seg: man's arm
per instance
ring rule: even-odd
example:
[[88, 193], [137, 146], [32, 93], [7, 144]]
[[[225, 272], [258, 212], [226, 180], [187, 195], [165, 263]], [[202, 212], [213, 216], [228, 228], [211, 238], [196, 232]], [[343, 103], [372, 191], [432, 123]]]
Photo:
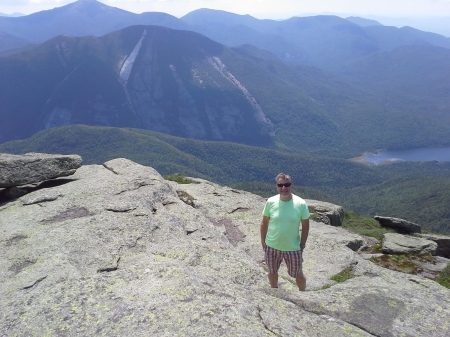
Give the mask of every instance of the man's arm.
[[261, 236], [261, 243], [264, 250], [266, 247], [265, 239], [266, 239], [270, 217], [264, 216], [263, 215], [261, 222], [260, 230]]
[[306, 242], [308, 238], [309, 232], [309, 219], [304, 219], [306, 220], [301, 220], [301, 224], [302, 228], [300, 244], [301, 245], [301, 249], [302, 251], [304, 246], [305, 247]]

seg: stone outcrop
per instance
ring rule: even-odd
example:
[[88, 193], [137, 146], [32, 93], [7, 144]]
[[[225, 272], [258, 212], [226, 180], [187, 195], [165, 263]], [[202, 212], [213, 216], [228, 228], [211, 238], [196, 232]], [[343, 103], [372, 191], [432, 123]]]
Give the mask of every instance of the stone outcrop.
[[[310, 235], [304, 255], [304, 271], [308, 279], [307, 292], [299, 292], [283, 265], [280, 272], [280, 288], [270, 290], [260, 242], [259, 227], [265, 199], [255, 195], [201, 180], [196, 184], [179, 184], [165, 180], [152, 168], [142, 166], [125, 159], [116, 159], [100, 165], [81, 166], [70, 179], [57, 178], [63, 182], [35, 190], [22, 197], [0, 205], [0, 284], [0, 318], [1, 334], [5, 336], [47, 335], [52, 336], [278, 336], [427, 336], [442, 337], [450, 335], [450, 290], [423, 276], [405, 274], [385, 269], [365, 259], [356, 250], [366, 239], [342, 229], [311, 220]], [[329, 278], [347, 268], [352, 270], [353, 277], [342, 283], [337, 283]]]
[[387, 227], [394, 228], [398, 231], [404, 233], [420, 233], [421, 231], [421, 226], [412, 222], [403, 219], [391, 217], [375, 216], [374, 218], [379, 222], [381, 226]]
[[15, 155], [2, 153], [0, 156], [0, 188], [5, 188], [37, 183], [60, 177], [72, 175], [82, 165], [82, 158], [78, 155], [57, 155], [37, 153], [28, 153], [24, 155]]
[[317, 221], [322, 222], [328, 224], [332, 226], [341, 226], [344, 218], [344, 210], [341, 206], [326, 202], [314, 200], [305, 200], [308, 204], [309, 210], [313, 215], [313, 216]]
[[425, 239], [433, 241], [437, 243], [436, 255], [442, 256], [443, 257], [450, 258], [450, 236], [439, 235], [435, 234], [420, 234], [419, 236]]
[[382, 249], [383, 253], [390, 254], [410, 254], [429, 253], [432, 255], [436, 255], [437, 248], [438, 246], [436, 242], [422, 238], [394, 233], [387, 233], [383, 235], [382, 245]]

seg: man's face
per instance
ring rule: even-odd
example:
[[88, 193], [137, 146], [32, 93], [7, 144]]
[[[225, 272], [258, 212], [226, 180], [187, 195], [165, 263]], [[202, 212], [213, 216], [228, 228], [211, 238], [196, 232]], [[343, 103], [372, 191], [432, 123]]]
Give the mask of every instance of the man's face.
[[277, 180], [277, 190], [281, 197], [288, 197], [291, 195], [291, 191], [292, 185], [291, 180], [287, 179], [283, 179], [281, 178]]

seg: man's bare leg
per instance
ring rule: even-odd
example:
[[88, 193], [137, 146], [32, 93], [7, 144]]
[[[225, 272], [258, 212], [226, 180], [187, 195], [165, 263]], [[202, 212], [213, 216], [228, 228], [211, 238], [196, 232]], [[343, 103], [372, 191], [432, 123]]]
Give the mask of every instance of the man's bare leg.
[[305, 291], [306, 287], [306, 279], [304, 275], [304, 274], [299, 275], [301, 276], [296, 277], [296, 283], [300, 291]]
[[269, 282], [272, 288], [278, 288], [278, 274], [270, 274], [269, 272], [268, 276]]

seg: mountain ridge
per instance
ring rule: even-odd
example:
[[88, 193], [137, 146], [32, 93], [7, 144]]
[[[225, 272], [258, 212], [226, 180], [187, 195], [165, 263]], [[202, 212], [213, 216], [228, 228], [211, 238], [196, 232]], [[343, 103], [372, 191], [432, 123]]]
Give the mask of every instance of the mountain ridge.
[[[172, 129], [181, 127], [176, 123], [186, 124], [180, 111], [188, 110], [195, 113], [206, 108], [210, 113], [211, 122], [202, 121], [200, 114], [197, 120], [190, 116], [193, 128], [179, 129], [189, 135], [201, 138], [207, 132], [214, 132], [219, 139], [228, 132], [232, 137], [246, 137], [251, 142], [250, 134], [258, 141], [258, 125], [270, 127], [262, 112], [248, 91], [224, 67], [220, 60], [211, 56], [233, 52], [197, 33], [186, 31], [174, 31], [165, 27], [151, 26], [135, 26], [99, 38], [93, 37], [77, 38], [60, 36], [43, 44], [39, 49], [44, 57], [36, 61], [46, 63], [32, 66], [51, 82], [39, 88], [48, 92], [37, 95], [37, 100], [31, 105], [43, 107], [34, 110], [34, 124], [40, 123], [47, 128], [71, 122], [83, 121], [88, 124], [112, 125], [150, 127], [168, 132]], [[18, 79], [15, 70], [20, 68], [25, 77], [34, 73], [33, 68], [19, 66], [32, 54], [26, 52], [21, 59], [10, 57], [0, 59], [2, 66], [4, 92], [12, 92], [3, 98], [3, 135], [10, 130], [17, 130], [17, 126], [10, 128], [12, 114], [11, 107], [17, 102], [14, 98], [19, 93], [8, 84]], [[174, 95], [171, 90], [164, 90], [160, 87], [153, 88], [162, 92], [154, 97], [147, 95], [144, 99], [155, 104], [149, 111], [142, 105], [154, 104], [140, 100], [139, 87], [146, 84], [138, 81], [151, 81], [152, 75], [161, 81], [161, 87], [168, 86], [178, 88], [179, 93]], [[213, 130], [207, 123], [215, 124], [225, 118], [236, 119], [236, 128], [247, 123], [245, 119], [253, 120], [255, 133], [250, 129], [241, 136], [234, 130], [232, 124]], [[223, 96], [221, 106], [225, 117], [215, 115], [216, 103], [212, 99], [217, 87], [227, 88], [229, 98]], [[152, 68], [156, 73], [149, 73], [147, 79], [140, 76], [140, 68], [145, 67], [146, 58], [152, 58], [153, 53], [158, 58]], [[124, 76], [123, 63], [139, 45], [131, 66]], [[170, 99], [173, 105], [178, 98], [179, 102], [173, 110], [168, 106], [167, 116], [162, 116], [159, 110]], [[186, 82], [185, 76], [192, 76], [191, 71], [206, 71], [208, 72], [195, 74], [193, 80], [200, 81], [198, 84]], [[204, 106], [195, 106], [190, 96], [198, 92], [198, 99], [204, 101]], [[203, 90], [208, 90], [209, 96], [199, 96]], [[236, 112], [225, 110], [228, 103]], [[202, 82], [204, 77], [214, 81], [210, 83]], [[194, 70], [190, 68], [192, 62], [198, 62]], [[262, 138], [266, 134], [271, 131], [262, 131]], [[151, 53], [145, 57], [145, 49]], [[240, 116], [235, 115], [237, 111], [242, 111]], [[34, 91], [25, 88], [19, 91]], [[176, 115], [180, 116], [169, 122]], [[168, 44], [167, 39], [173, 42]], [[117, 93], [112, 95], [111, 90]], [[115, 115], [109, 112], [116, 111]]]
[[[406, 27], [401, 28], [389, 27], [380, 25], [372, 26], [359, 25], [340, 17], [322, 15], [307, 17], [293, 17], [283, 21], [257, 19], [249, 15], [240, 15], [224, 11], [205, 9], [198, 9], [187, 14], [179, 19], [166, 13], [148, 12], [137, 14], [113, 7], [108, 6], [95, 0], [90, 1], [79, 1], [50, 10], [35, 13], [19, 18], [0, 18], [0, 30], [35, 43], [40, 42], [61, 34], [80, 36], [92, 34], [98, 36], [132, 25], [140, 24], [149, 25], [162, 25], [175, 29], [186, 29], [196, 31], [230, 47], [248, 43], [255, 44], [258, 48], [266, 49], [280, 57], [287, 60], [285, 54], [290, 52], [292, 60], [302, 62], [306, 61], [300, 56], [308, 50], [301, 49], [301, 45], [290, 37], [286, 29], [294, 29], [297, 36], [302, 36], [304, 28], [311, 24], [316, 27], [312, 32], [323, 29], [325, 21], [333, 20], [335, 24], [328, 27], [327, 34], [331, 36], [346, 27], [347, 32], [356, 31], [361, 28], [362, 35], [359, 33], [353, 37], [355, 43], [362, 43], [365, 32], [378, 31], [389, 31], [397, 35], [397, 44], [410, 35], [415, 35], [415, 39], [409, 41], [413, 43], [430, 43], [450, 47], [450, 39], [434, 33], [429, 33]], [[244, 27], [262, 35], [257, 40], [243, 34], [234, 38], [229, 34], [238, 32]], [[305, 60], [313, 65], [325, 64], [316, 62], [315, 57], [319, 56], [324, 57], [317, 51]], [[227, 34], [212, 27], [219, 27], [223, 30], [231, 29]], [[338, 34], [330, 40], [332, 42], [339, 38]], [[263, 40], [274, 40], [271, 45]], [[307, 42], [313, 37], [300, 39]], [[35, 29], [38, 22], [43, 25]], [[323, 36], [314, 37], [319, 41]], [[277, 46], [275, 40], [282, 44]], [[370, 41], [363, 42], [370, 45]], [[298, 21], [297, 25], [291, 24]]]
[[[0, 57], [0, 88], [4, 94], [0, 99], [0, 141], [24, 138], [44, 128], [69, 124], [105, 125], [144, 128], [190, 138], [224, 140], [262, 146], [285, 148], [296, 152], [343, 157], [359, 156], [361, 152], [384, 148], [398, 148], [410, 146], [444, 145], [450, 130], [449, 122], [439, 117], [450, 103], [441, 94], [449, 85], [441, 80], [442, 90], [438, 92], [429, 90], [427, 98], [432, 103], [442, 105], [438, 110], [412, 114], [410, 105], [415, 104], [417, 98], [407, 96], [393, 107], [386, 106], [382, 91], [374, 91], [370, 84], [348, 76], [347, 80], [322, 70], [305, 65], [292, 66], [281, 61], [266, 51], [250, 46], [229, 48], [196, 32], [175, 30], [159, 26], [131, 26], [100, 37], [91, 36], [81, 37], [59, 36], [25, 52]], [[417, 62], [405, 67], [399, 78], [410, 73]], [[434, 69], [444, 63], [435, 57]], [[26, 100], [20, 99], [25, 91], [29, 93]], [[421, 81], [432, 81], [432, 75]], [[381, 72], [388, 68], [381, 63]], [[414, 59], [414, 52], [407, 54]], [[370, 72], [364, 76], [370, 79]]]
[[92, 35], [99, 36], [133, 25], [143, 24], [152, 25], [161, 25], [173, 28], [181, 29], [186, 28], [185, 24], [175, 17], [169, 14], [156, 12], [149, 12], [138, 14], [130, 12], [114, 7], [108, 6], [96, 0], [78, 0], [70, 4], [16, 18], [4, 17], [0, 17], [0, 31], [12, 34], [18, 38], [24, 39], [34, 43], [40, 43], [59, 35], [66, 35], [81, 36]]
[[[424, 32], [408, 27], [399, 28], [380, 25], [373, 26], [362, 26], [340, 17], [328, 15], [321, 15], [306, 17], [293, 17], [283, 21], [250, 19], [243, 16], [221, 11], [203, 9], [191, 12], [180, 18], [192, 25], [192, 29], [212, 38], [228, 46], [239, 44], [249, 43], [273, 53], [286, 62], [291, 62], [307, 64], [335, 71], [344, 63], [379, 50], [390, 50], [401, 45], [429, 43], [450, 48], [450, 38], [433, 33]], [[235, 31], [238, 26], [247, 27], [264, 35], [265, 39], [246, 39], [246, 34], [241, 35], [239, 42], [233, 42], [232, 34], [224, 34], [223, 30]], [[391, 45], [383, 45], [383, 41], [388, 34], [396, 36], [391, 41]], [[270, 40], [270, 36], [276, 36], [279, 44], [267, 45], [265, 41]], [[211, 25], [220, 26], [222, 31], [210, 29]], [[328, 52], [333, 49], [333, 53]]]
[[[382, 148], [402, 148], [426, 146], [449, 145], [450, 137], [448, 62], [447, 38], [407, 28], [357, 25], [339, 17], [323, 16], [290, 19], [279, 22], [208, 10], [192, 13], [205, 20], [212, 15], [217, 27], [198, 24], [195, 31], [174, 29], [163, 26], [166, 17], [175, 27], [193, 27], [184, 22], [162, 14], [159, 22], [158, 13], [144, 13], [138, 17], [91, 1], [64, 6], [62, 12], [88, 4], [96, 7], [100, 16], [109, 10], [135, 19], [149, 17], [162, 26], [134, 25], [102, 35], [74, 36], [60, 35], [21, 52], [10, 52], [0, 59], [0, 142], [26, 138], [43, 129], [73, 124], [85, 124], [149, 129], [180, 137], [241, 143], [282, 151], [283, 155], [268, 151], [284, 163], [288, 163], [289, 154], [314, 157], [324, 165], [310, 177], [322, 179], [320, 188], [334, 181], [344, 184], [354, 178], [339, 174], [349, 164], [342, 160]], [[353, 194], [365, 196], [356, 201], [347, 190], [333, 193], [359, 211], [363, 208], [372, 209], [365, 201], [383, 193], [388, 186], [379, 181], [373, 181], [373, 185], [363, 185]], [[431, 163], [429, 168], [397, 165], [390, 168], [413, 177], [421, 170], [425, 174], [444, 174], [439, 166]], [[204, 147], [191, 145], [187, 140], [178, 141], [170, 140], [192, 156], [194, 148], [206, 156], [211, 155]], [[108, 28], [128, 21], [103, 15], [98, 27]], [[411, 194], [410, 184], [388, 180], [392, 186], [400, 186], [403, 195]], [[429, 185], [447, 190], [441, 177]], [[176, 172], [183, 169], [182, 164], [171, 162], [166, 165]], [[92, 22], [92, 18], [73, 10], [84, 17], [78, 23]], [[219, 178], [226, 175], [219, 166], [215, 172]], [[407, 209], [406, 215], [416, 216], [417, 209]], [[228, 157], [240, 162], [230, 151], [223, 151]], [[185, 160], [187, 164], [200, 165], [198, 161]], [[262, 172], [265, 165], [258, 163], [257, 172]], [[70, 16], [64, 16], [64, 25], [71, 22]], [[259, 160], [246, 153], [247, 161]], [[391, 209], [401, 208], [395, 200]], [[222, 159], [222, 166], [230, 165], [229, 161]], [[3, 23], [12, 21], [0, 19], [0, 31]], [[95, 27], [80, 23], [80, 28]], [[31, 29], [24, 24], [17, 29]], [[30, 18], [22, 18], [19, 22], [26, 22]]]

